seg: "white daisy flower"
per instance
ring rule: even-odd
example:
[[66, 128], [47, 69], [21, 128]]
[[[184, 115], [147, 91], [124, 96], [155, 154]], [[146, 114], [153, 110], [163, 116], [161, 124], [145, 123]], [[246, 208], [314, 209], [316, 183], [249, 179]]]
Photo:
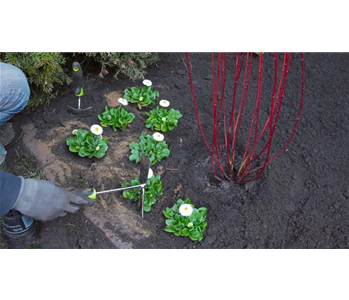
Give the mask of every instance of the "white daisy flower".
[[187, 226], [188, 227], [190, 228], [193, 227], [193, 222], [189, 222]]
[[149, 80], [145, 79], [144, 81], [143, 79], [143, 84], [146, 86], [152, 86], [152, 82]]
[[103, 128], [99, 125], [95, 124], [93, 125], [92, 125], [90, 129], [93, 134], [97, 135], [101, 135], [103, 132]]
[[76, 129], [72, 131], [72, 134], [75, 135], [77, 134], [78, 130]]
[[152, 177], [153, 175], [154, 174], [152, 169], [150, 168], [149, 167], [148, 175], [148, 179]]
[[119, 103], [125, 106], [129, 105], [128, 104], [128, 101], [127, 100], [123, 98], [119, 98], [118, 101]]
[[166, 117], [163, 117], [162, 120], [164, 123], [166, 121]]
[[168, 100], [162, 99], [164, 100], [160, 100], [159, 104], [161, 105], [159, 106], [165, 107], [169, 107], [170, 103]]
[[153, 138], [157, 141], [161, 141], [160, 142], [164, 140], [164, 135], [158, 132], [156, 132], [153, 134]]
[[189, 204], [182, 204], [179, 209], [180, 214], [183, 216], [190, 216], [192, 214], [193, 210], [192, 206]]

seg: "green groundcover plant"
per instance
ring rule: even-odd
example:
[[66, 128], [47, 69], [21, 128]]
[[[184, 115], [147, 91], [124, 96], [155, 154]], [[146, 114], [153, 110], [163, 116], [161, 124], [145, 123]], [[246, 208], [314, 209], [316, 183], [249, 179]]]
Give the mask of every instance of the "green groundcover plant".
[[[38, 106], [49, 104], [51, 99], [55, 97], [57, 93], [56, 86], [71, 83], [71, 63], [78, 60], [82, 65], [83, 72], [95, 71], [96, 64], [100, 66], [100, 76], [102, 77], [108, 73], [112, 73], [116, 79], [119, 75], [133, 80], [140, 79], [144, 79], [146, 72], [146, 68], [157, 63], [159, 57], [157, 53], [143, 52], [125, 52], [121, 53], [115, 52], [90, 52], [86, 53], [46, 52], [0, 52], [0, 61], [14, 65], [20, 68], [25, 74], [28, 80], [31, 91], [31, 97], [27, 107], [33, 109]], [[97, 62], [90, 65], [91, 61]]]
[[159, 133], [154, 133], [154, 135], [145, 135], [143, 132], [140, 137], [140, 142], [138, 143], [134, 142], [130, 144], [131, 154], [129, 157], [129, 161], [136, 161], [136, 163], [140, 162], [143, 154], [151, 161], [151, 166], [165, 158], [169, 157], [170, 153], [167, 143], [163, 139], [163, 135]]
[[100, 124], [104, 127], [111, 126], [115, 132], [117, 128], [122, 131], [134, 120], [135, 116], [134, 114], [130, 113], [124, 108], [121, 105], [116, 108], [114, 107], [109, 109], [106, 105], [105, 110], [102, 114], [98, 115], [99, 120], [101, 121]]
[[[151, 211], [152, 206], [156, 203], [158, 197], [162, 195], [162, 186], [161, 177], [160, 175], [152, 176], [152, 177], [147, 179], [147, 184], [145, 189], [144, 206], [144, 211], [147, 212]], [[140, 188], [137, 188], [133, 189], [127, 190], [123, 192], [123, 197], [126, 199], [130, 199], [136, 201], [137, 201], [141, 199], [141, 190]], [[140, 184], [139, 179], [140, 178], [135, 178], [129, 183], [124, 183], [123, 182], [122, 187], [126, 187]]]
[[87, 157], [91, 158], [93, 157], [100, 158], [104, 157], [108, 148], [108, 142], [107, 138], [103, 138], [102, 135], [97, 135], [89, 131], [82, 129], [78, 129], [73, 131], [74, 136], [66, 138], [66, 142], [71, 152], [76, 153], [81, 157]]
[[142, 87], [133, 87], [124, 91], [124, 98], [130, 102], [131, 103], [136, 103], [139, 109], [141, 109], [144, 107], [148, 107], [154, 104], [159, 96], [159, 92], [155, 90], [152, 90], [151, 86], [144, 86]]
[[122, 53], [112, 52], [89, 52], [85, 53], [88, 57], [92, 57], [101, 67], [100, 77], [102, 77], [109, 73], [113, 73], [115, 78], [118, 78], [118, 75], [121, 75], [131, 79], [132, 80], [140, 79], [144, 79], [146, 72], [147, 67], [155, 64], [159, 59], [158, 53], [142, 52], [126, 52]]
[[203, 233], [207, 227], [207, 223], [206, 219], [207, 209], [206, 207], [195, 208], [193, 204], [191, 204], [191, 201], [188, 197], [186, 200], [178, 199], [178, 201], [174, 204], [172, 208], [167, 207], [163, 213], [166, 218], [166, 226], [164, 230], [168, 232], [172, 233], [177, 236], [185, 236], [189, 237], [192, 241], [201, 241], [203, 238]]
[[147, 114], [149, 117], [146, 122], [146, 127], [151, 129], [160, 131], [165, 132], [173, 130], [178, 124], [179, 119], [183, 117], [183, 116], [179, 110], [176, 110], [172, 108], [170, 109], [169, 110], [163, 107], [157, 106], [156, 108], [152, 110], [148, 113]]

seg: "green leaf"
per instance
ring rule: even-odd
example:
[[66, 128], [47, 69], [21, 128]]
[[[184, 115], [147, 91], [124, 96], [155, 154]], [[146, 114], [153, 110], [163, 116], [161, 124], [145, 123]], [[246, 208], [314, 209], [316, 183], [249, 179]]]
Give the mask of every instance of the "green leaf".
[[200, 232], [196, 230], [195, 230], [191, 232], [191, 237], [195, 238], [200, 237]]
[[[186, 204], [191, 204], [191, 200], [188, 198], [183, 202]], [[193, 207], [194, 207], [194, 206], [193, 205]]]
[[85, 140], [88, 144], [93, 145], [94, 145], [94, 140], [92, 136], [86, 136], [86, 140]]
[[129, 158], [130, 161], [134, 161], [139, 159], [141, 155], [137, 149], [134, 150], [133, 151], [132, 149], [131, 154]]
[[181, 232], [182, 235], [185, 236], [189, 236], [189, 230], [187, 228], [183, 228]]
[[184, 200], [180, 199], [178, 199], [177, 204], [178, 206], [182, 206], [180, 205], [184, 204]]
[[85, 142], [86, 138], [89, 134], [89, 132], [85, 130], [81, 129], [78, 129], [77, 131], [77, 135], [76, 133], [78, 143], [83, 144]]
[[75, 148], [72, 144], [70, 147], [69, 145], [69, 150], [74, 153], [78, 152], [78, 148], [77, 150], [76, 147]]
[[163, 229], [167, 232], [174, 233], [176, 232], [176, 230], [170, 227], [165, 227], [165, 229]]
[[134, 142], [132, 142], [129, 147], [131, 149], [137, 149], [139, 145], [138, 143]]
[[204, 232], [207, 226], [207, 222], [202, 222], [198, 227], [202, 233], [203, 232]]
[[99, 152], [106, 152], [108, 148], [108, 145], [106, 143], [103, 143], [99, 144], [100, 149], [99, 147]]
[[168, 226], [172, 226], [174, 224], [174, 220], [170, 219], [169, 219], [165, 221], [166, 225]]
[[66, 140], [67, 145], [69, 146], [76, 143], [76, 138], [74, 137], [68, 137]]
[[84, 147], [83, 147], [79, 149], [78, 154], [79, 156], [83, 157], [87, 156], [86, 152]]
[[164, 157], [168, 157], [170, 154], [170, 150], [168, 149], [162, 149], [162, 152], [161, 152]]
[[97, 158], [101, 158], [105, 156], [106, 152], [104, 152], [98, 151], [100, 152], [97, 152], [93, 155]]
[[179, 210], [179, 208], [177, 204], [174, 204], [172, 208], [172, 209], [176, 214]]
[[165, 217], [170, 218], [173, 214], [173, 212], [171, 208], [167, 207], [163, 213], [164, 213]]

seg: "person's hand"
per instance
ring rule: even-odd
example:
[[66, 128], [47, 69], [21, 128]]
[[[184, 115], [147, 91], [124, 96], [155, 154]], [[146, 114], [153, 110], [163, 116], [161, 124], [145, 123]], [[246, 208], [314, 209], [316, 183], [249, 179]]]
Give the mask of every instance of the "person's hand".
[[17, 210], [23, 214], [33, 218], [37, 220], [46, 221], [65, 216], [67, 212], [76, 213], [82, 205], [92, 205], [94, 201], [88, 198], [83, 198], [65, 190], [57, 185], [51, 182], [43, 180], [25, 179], [21, 177], [22, 183], [21, 188], [13, 209]]

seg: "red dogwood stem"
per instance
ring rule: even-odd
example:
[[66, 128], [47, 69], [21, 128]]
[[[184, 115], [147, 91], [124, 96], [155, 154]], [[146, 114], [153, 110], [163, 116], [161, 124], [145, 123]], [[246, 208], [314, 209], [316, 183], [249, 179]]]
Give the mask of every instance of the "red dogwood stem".
[[[213, 119], [212, 136], [211, 146], [203, 130], [198, 111], [197, 101], [195, 97], [191, 67], [188, 53], [186, 53], [186, 59], [193, 102], [196, 117], [200, 132], [211, 155], [211, 167], [215, 177], [219, 178], [215, 168], [219, 170], [221, 177], [227, 180], [233, 179], [233, 171], [236, 153], [237, 141], [245, 111], [252, 69], [252, 54], [247, 52], [244, 59], [240, 53], [234, 55], [234, 68], [232, 102], [232, 106], [230, 110], [230, 116], [226, 115], [226, 103], [225, 99], [227, 76], [227, 53], [217, 53], [217, 66], [215, 60], [215, 54], [211, 53], [212, 91], [212, 115]], [[304, 83], [305, 79], [304, 64], [304, 56], [301, 52], [302, 72], [302, 84], [301, 99], [297, 118], [293, 127], [291, 135], [283, 147], [276, 155], [272, 157], [271, 152], [274, 134], [280, 117], [288, 74], [292, 58], [292, 54], [288, 53], [284, 53], [282, 68], [279, 81], [277, 74], [277, 54], [274, 52], [274, 79], [273, 90], [270, 103], [270, 111], [266, 121], [259, 133], [260, 123], [261, 102], [262, 94], [263, 72], [264, 54], [260, 52], [258, 67], [257, 93], [247, 134], [241, 165], [237, 173], [237, 181], [242, 182], [248, 182], [258, 179], [264, 171], [267, 165], [273, 161], [284, 152], [292, 140], [299, 123], [304, 99]], [[239, 80], [242, 69], [244, 69], [242, 84], [241, 94], [237, 111], [236, 110], [236, 99]], [[263, 155], [265, 154], [262, 165], [252, 168], [252, 165]], [[266, 138], [267, 139], [264, 146], [263, 145], [256, 155], [260, 142]], [[226, 163], [230, 174], [227, 174], [222, 162]], [[225, 150], [221, 149], [224, 145]], [[230, 119], [227, 123], [227, 117]], [[221, 145], [221, 140], [224, 141]]]

